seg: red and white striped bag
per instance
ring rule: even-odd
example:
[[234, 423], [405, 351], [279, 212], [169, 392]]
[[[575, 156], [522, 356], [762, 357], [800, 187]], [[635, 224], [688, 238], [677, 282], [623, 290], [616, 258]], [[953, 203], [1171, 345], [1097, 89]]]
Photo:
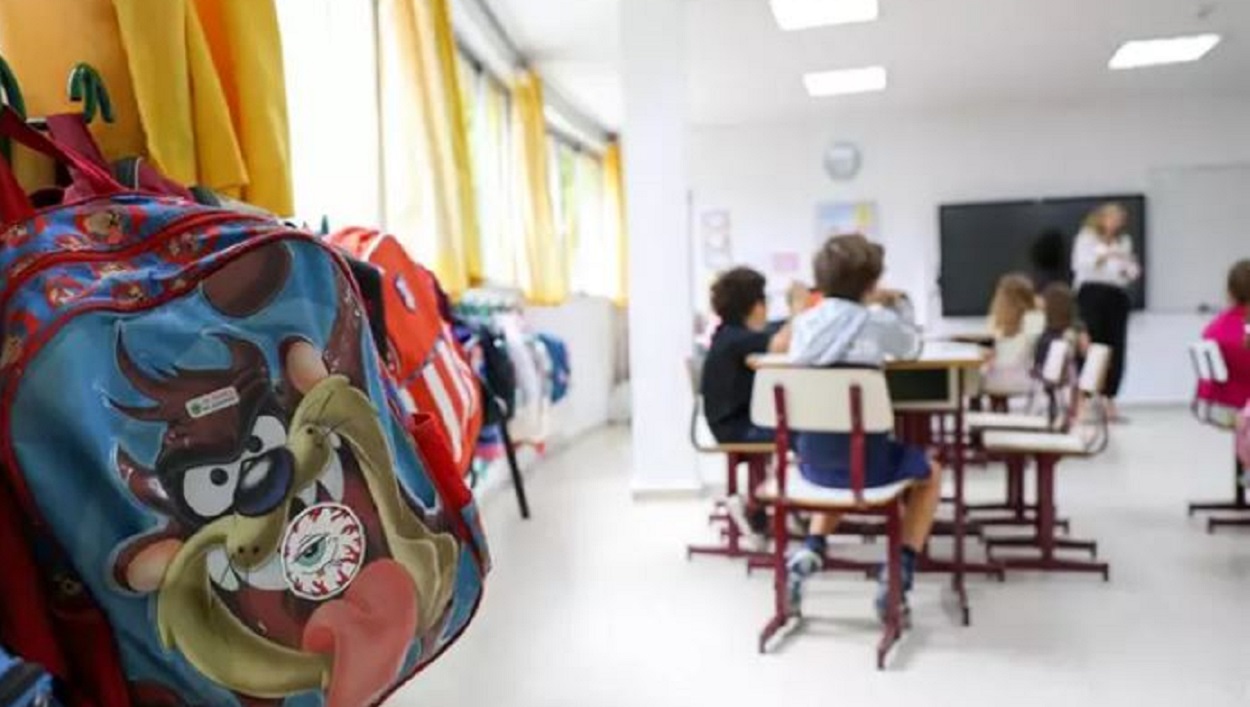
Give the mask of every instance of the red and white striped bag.
[[363, 228], [348, 228], [331, 235], [330, 241], [359, 259], [374, 265], [381, 271], [387, 335], [391, 346], [387, 361], [415, 412], [428, 413], [442, 432], [461, 472], [466, 472], [472, 463], [476, 442], [481, 429], [483, 413], [480, 384], [454, 334], [440, 304], [440, 287], [433, 273], [412, 260], [394, 236]]

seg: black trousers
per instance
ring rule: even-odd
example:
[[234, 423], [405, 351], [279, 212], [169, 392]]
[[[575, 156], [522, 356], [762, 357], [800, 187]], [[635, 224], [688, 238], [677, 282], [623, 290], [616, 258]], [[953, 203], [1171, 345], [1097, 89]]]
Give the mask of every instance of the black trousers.
[[1113, 285], [1093, 283], [1081, 286], [1077, 298], [1080, 315], [1093, 342], [1111, 346], [1111, 354], [1105, 392], [1108, 397], [1114, 399], [1118, 394], [1124, 372], [1128, 330], [1128, 320], [1131, 308], [1131, 301], [1128, 293], [1124, 288]]

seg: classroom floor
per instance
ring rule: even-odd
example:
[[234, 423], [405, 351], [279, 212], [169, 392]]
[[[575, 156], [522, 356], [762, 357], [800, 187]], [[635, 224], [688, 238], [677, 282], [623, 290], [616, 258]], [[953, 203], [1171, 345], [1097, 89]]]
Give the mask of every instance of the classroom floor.
[[[1132, 424], [1116, 428], [1112, 447], [1099, 459], [1059, 467], [1060, 510], [1072, 518], [1074, 535], [1098, 539], [1113, 568], [1110, 585], [1094, 577], [1011, 574], [1005, 584], [972, 579], [973, 626], [958, 627], [941, 577], [923, 576], [912, 597], [913, 630], [899, 647], [887, 672], [873, 670], [874, 647], [878, 635], [870, 606], [873, 586], [848, 574], [817, 579], [805, 608], [810, 624], [767, 657], [756, 654], [756, 634], [770, 612], [770, 581], [765, 574], [748, 579], [739, 563], [710, 558], [686, 562], [685, 543], [710, 537], [705, 521], [709, 500], [631, 501], [628, 484], [629, 442], [626, 430], [610, 429], [595, 434], [537, 469], [530, 486], [535, 518], [520, 522], [510, 488], [485, 499], [484, 510], [497, 564], [480, 615], [459, 644], [389, 703], [394, 707], [731, 707], [832, 705], [1002, 707], [1102, 705], [1221, 707], [1250, 703], [1250, 532], [1234, 530], [1208, 537], [1201, 522], [1186, 520], [1185, 502], [1194, 497], [1229, 495], [1231, 445], [1227, 435], [1201, 428], [1181, 409], [1131, 410]], [[970, 471], [972, 500], [1001, 493], [999, 472]]]

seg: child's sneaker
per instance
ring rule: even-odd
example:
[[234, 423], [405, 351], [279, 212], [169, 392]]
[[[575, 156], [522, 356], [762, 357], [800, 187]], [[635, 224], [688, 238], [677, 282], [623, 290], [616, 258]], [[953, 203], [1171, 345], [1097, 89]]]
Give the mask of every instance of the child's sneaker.
[[803, 595], [803, 586], [805, 581], [823, 567], [824, 563], [823, 557], [811, 548], [805, 545], [791, 553], [787, 561], [787, 588], [791, 615], [800, 615]]
[[[907, 595], [913, 587], [916, 562], [916, 553], [909, 548], [904, 548], [902, 552], [901, 567], [902, 604], [900, 608], [905, 616], [908, 610]], [[875, 601], [875, 606], [878, 617], [882, 622], [886, 621], [889, 599], [889, 564], [882, 564], [878, 572], [878, 589]]]
[[750, 551], [759, 552], [767, 547], [767, 541], [764, 535], [752, 523], [748, 516], [744, 499], [737, 495], [725, 498], [724, 507], [731, 521], [736, 527], [741, 538], [740, 542]]

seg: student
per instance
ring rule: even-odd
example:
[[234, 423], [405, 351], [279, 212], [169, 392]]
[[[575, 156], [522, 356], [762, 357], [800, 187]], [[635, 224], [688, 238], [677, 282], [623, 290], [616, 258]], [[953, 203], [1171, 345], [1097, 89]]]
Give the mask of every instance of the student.
[[1036, 340], [1042, 326], [1040, 314], [1036, 310], [1037, 298], [1031, 279], [1022, 273], [1005, 274], [999, 281], [990, 308], [990, 329], [994, 338], [993, 353], [983, 372], [982, 390], [987, 396], [1006, 397], [1027, 394], [1033, 390], [1033, 359]]
[[1034, 239], [1030, 251], [1030, 259], [1032, 267], [1032, 277], [1036, 291], [1042, 291], [1053, 282], [1067, 283], [1071, 280], [1070, 262], [1067, 245], [1062, 231], [1055, 229], [1046, 229]]
[[[794, 363], [811, 366], [847, 364], [880, 366], [886, 358], [905, 359], [918, 357], [923, 342], [907, 298], [901, 293], [879, 289], [878, 284], [883, 271], [883, 248], [858, 234], [831, 238], [815, 256], [816, 283], [824, 298], [819, 305], [795, 318], [790, 353]], [[908, 479], [916, 481], [904, 510], [904, 520], [901, 581], [905, 592], [911, 589], [918, 554], [928, 540], [940, 495], [941, 466], [929, 459], [922, 448], [897, 442], [887, 434], [871, 434], [866, 443], [866, 486], [877, 487]], [[798, 436], [799, 471], [809, 483], [824, 487], [850, 488], [850, 435], [815, 433]], [[820, 513], [812, 518], [805, 543], [788, 558], [790, 600], [796, 609], [801, 602], [803, 581], [823, 565], [827, 535], [834, 530], [839, 517]], [[887, 572], [881, 571], [875, 605], [880, 616], [884, 616], [888, 595]]]
[[750, 417], [750, 405], [755, 373], [747, 364], [748, 357], [759, 354], [784, 352], [790, 343], [790, 328], [788, 324], [770, 326], [768, 322], [765, 291], [766, 281], [763, 275], [753, 269], [740, 267], [722, 274], [711, 287], [711, 306], [721, 322], [713, 335], [706, 355], [701, 383], [705, 415], [713, 435], [719, 443], [772, 441], [773, 433], [753, 426]]
[[1060, 340], [1067, 341], [1072, 352], [1079, 357], [1088, 347], [1089, 338], [1078, 318], [1076, 301], [1070, 286], [1061, 282], [1053, 282], [1044, 288], [1041, 295], [1042, 307], [1045, 317], [1045, 328], [1036, 341], [1034, 360], [1034, 370], [1039, 373], [1044, 366], [1051, 343]]
[[1218, 343], [1228, 369], [1228, 382], [1223, 384], [1201, 383], [1199, 390], [1199, 398], [1236, 412], [1242, 410], [1250, 400], [1250, 350], [1246, 342], [1247, 317], [1250, 312], [1250, 260], [1242, 260], [1231, 268], [1227, 281], [1229, 307], [1214, 318], [1204, 330], [1203, 338]]

